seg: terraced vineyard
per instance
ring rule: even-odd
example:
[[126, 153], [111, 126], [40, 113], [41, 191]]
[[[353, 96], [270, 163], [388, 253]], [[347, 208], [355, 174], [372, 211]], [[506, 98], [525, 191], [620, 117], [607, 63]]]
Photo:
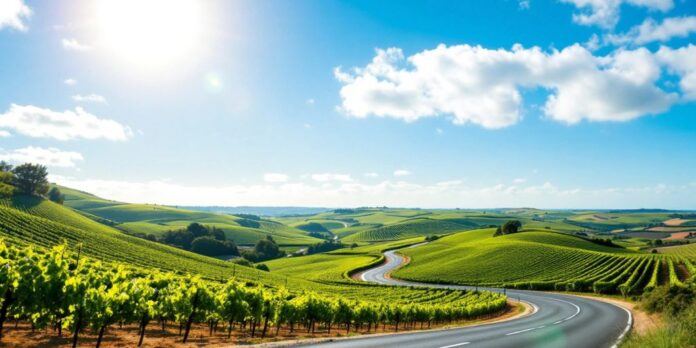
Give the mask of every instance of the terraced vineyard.
[[577, 237], [546, 231], [532, 231], [492, 238], [493, 229], [485, 229], [459, 233], [416, 248], [404, 249], [403, 253], [411, 258], [411, 263], [395, 273], [395, 277], [419, 281], [507, 287], [524, 289], [547, 290], [592, 291], [599, 293], [611, 293], [636, 294], [659, 285], [682, 286], [694, 273], [691, 263], [683, 258], [637, 253], [627, 250], [599, 245]]
[[676, 246], [659, 248], [657, 249], [660, 253], [679, 256], [687, 258], [696, 259], [696, 243], [690, 243], [692, 244]]

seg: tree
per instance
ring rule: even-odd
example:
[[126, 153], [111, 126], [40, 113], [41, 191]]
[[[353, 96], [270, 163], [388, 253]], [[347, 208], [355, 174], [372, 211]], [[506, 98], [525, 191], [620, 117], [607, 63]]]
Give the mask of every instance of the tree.
[[239, 252], [234, 242], [228, 241], [221, 241], [210, 236], [202, 236], [194, 239], [191, 243], [191, 251], [208, 256], [231, 255], [239, 256]]
[[12, 170], [13, 166], [10, 164], [4, 161], [0, 161], [0, 172], [9, 172]]
[[26, 163], [12, 169], [14, 176], [14, 184], [20, 193], [31, 195], [44, 195], [48, 192], [49, 186], [47, 178], [47, 168], [42, 165]]
[[54, 186], [49, 190], [48, 194], [48, 198], [52, 201], [59, 204], [63, 204], [65, 198], [64, 194], [62, 194], [58, 187]]
[[508, 220], [502, 227], [503, 234], [510, 234], [517, 233], [522, 226], [521, 222], [518, 220]]

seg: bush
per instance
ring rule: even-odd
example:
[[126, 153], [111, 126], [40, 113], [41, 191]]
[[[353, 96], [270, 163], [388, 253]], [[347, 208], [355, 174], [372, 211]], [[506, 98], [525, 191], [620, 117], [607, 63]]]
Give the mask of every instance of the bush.
[[255, 268], [263, 271], [270, 272], [270, 271], [269, 267], [265, 264], [261, 263], [256, 265]]
[[521, 229], [522, 225], [520, 221], [518, 220], [509, 220], [502, 225], [504, 226], [499, 226], [494, 234], [494, 237], [497, 236], [517, 233]]
[[54, 186], [49, 190], [48, 195], [48, 199], [54, 202], [59, 204], [63, 204], [65, 198], [64, 194], [62, 194], [58, 187]]
[[212, 237], [208, 236], [202, 236], [194, 239], [191, 243], [191, 251], [204, 255], [211, 256], [231, 255], [238, 256], [239, 252], [236, 245], [230, 241], [221, 241]]

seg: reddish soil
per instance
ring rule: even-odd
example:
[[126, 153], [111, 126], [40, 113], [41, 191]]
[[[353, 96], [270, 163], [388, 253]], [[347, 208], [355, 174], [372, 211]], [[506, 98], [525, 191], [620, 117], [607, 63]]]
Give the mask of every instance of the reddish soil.
[[[158, 323], [152, 323], [149, 327], [144, 338], [143, 347], [196, 347], [201, 346], [216, 347], [278, 342], [283, 341], [283, 346], [289, 341], [308, 340], [318, 340], [368, 334], [391, 334], [396, 332], [393, 325], [380, 326], [376, 328], [372, 327], [369, 332], [366, 325], [356, 330], [352, 327], [350, 333], [346, 333], [345, 326], [333, 326], [330, 334], [327, 328], [318, 325], [313, 335], [306, 330], [297, 326], [293, 333], [285, 325], [275, 336], [275, 327], [269, 328], [266, 339], [260, 339], [261, 327], [257, 329], [256, 337], [251, 338], [249, 329], [241, 331], [237, 328], [232, 331], [231, 339], [227, 338], [226, 326], [220, 325], [217, 331], [210, 335], [208, 326], [204, 324], [194, 324], [186, 344], [182, 342], [178, 325], [167, 325], [164, 332]], [[32, 332], [29, 324], [20, 322], [16, 328], [14, 323], [6, 323], [0, 346], [5, 347], [47, 347], [68, 346], [72, 345], [72, 335], [64, 332], [62, 337], [58, 337], [57, 332], [49, 329]], [[138, 340], [138, 329], [136, 325], [127, 325], [121, 328], [117, 325], [113, 325], [106, 330], [102, 343], [102, 347], [136, 347]], [[466, 326], [510, 319], [525, 314], [528, 309], [515, 303], [511, 303], [503, 311], [472, 320], [431, 325], [431, 329]], [[86, 330], [80, 334], [78, 346], [96, 346], [97, 333], [92, 330]], [[400, 325], [398, 332], [428, 329], [427, 324], [423, 326], [419, 323], [412, 327], [405, 328], [404, 323]]]

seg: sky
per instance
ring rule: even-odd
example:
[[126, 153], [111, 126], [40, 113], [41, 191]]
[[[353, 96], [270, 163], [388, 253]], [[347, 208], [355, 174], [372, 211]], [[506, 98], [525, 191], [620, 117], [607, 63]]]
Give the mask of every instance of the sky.
[[563, 208], [647, 208], [696, 209], [696, 4], [693, 0], [429, 1], [260, 1], [132, 0], [54, 1], [0, 0], [0, 159], [15, 163], [33, 162], [47, 165], [51, 181], [119, 201], [176, 205], [273, 206], [473, 208], [512, 207]]

